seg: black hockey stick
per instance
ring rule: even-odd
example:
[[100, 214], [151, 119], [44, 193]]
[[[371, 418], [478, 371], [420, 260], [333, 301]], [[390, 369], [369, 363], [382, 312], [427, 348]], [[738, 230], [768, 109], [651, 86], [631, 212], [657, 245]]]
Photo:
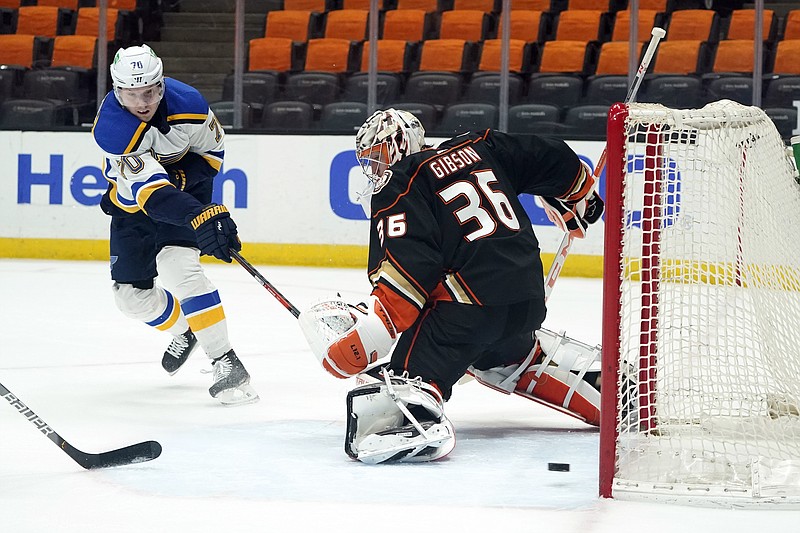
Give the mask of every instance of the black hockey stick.
[[77, 463], [85, 469], [93, 469], [126, 465], [149, 461], [161, 456], [162, 446], [156, 441], [147, 441], [122, 448], [96, 454], [88, 453], [78, 450], [65, 440], [45, 422], [4, 386], [0, 382], [0, 393], [15, 409], [32, 423], [47, 437], [52, 441]]
[[230, 256], [234, 259], [249, 273], [289, 311], [297, 319], [300, 315], [300, 311], [286, 298], [243, 257], [237, 252], [237, 251], [230, 249]]

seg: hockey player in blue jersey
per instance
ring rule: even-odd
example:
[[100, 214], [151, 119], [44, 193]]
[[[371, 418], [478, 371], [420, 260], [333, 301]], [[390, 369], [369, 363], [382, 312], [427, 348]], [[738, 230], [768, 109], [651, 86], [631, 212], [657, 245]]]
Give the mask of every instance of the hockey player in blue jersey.
[[259, 397], [249, 384], [250, 376], [232, 348], [229, 340], [225, 316], [218, 291], [206, 276], [200, 264], [200, 255], [209, 255], [231, 263], [230, 250], [241, 250], [236, 226], [226, 207], [211, 202], [213, 180], [222, 165], [224, 154], [224, 131], [203, 97], [197, 90], [179, 81], [164, 77], [162, 62], [148, 45], [119, 49], [110, 67], [113, 89], [103, 100], [93, 127], [93, 137], [105, 155], [104, 174], [110, 185], [101, 202], [101, 209], [111, 217], [110, 240], [111, 275], [116, 304], [124, 315], [171, 334], [173, 338], [162, 359], [162, 366], [171, 375], [176, 373], [199, 344], [213, 363], [213, 383], [208, 392], [225, 405], [254, 402]]

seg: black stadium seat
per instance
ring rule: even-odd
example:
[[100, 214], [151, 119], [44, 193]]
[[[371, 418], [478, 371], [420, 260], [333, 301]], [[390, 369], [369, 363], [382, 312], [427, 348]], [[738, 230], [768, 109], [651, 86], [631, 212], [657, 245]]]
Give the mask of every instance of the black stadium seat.
[[313, 117], [313, 107], [310, 103], [295, 101], [281, 101], [274, 102], [265, 106], [262, 118], [262, 127], [269, 130], [302, 132], [311, 128]]
[[334, 133], [356, 133], [367, 118], [367, 104], [359, 102], [335, 102], [323, 106], [320, 120], [317, 128], [322, 131]]

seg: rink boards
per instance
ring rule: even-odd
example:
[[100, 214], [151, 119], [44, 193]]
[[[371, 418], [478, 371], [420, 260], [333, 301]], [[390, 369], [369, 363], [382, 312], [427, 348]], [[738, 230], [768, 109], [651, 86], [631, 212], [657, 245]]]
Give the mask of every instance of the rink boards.
[[[227, 204], [238, 226], [246, 255], [252, 262], [297, 265], [357, 267], [367, 264], [368, 222], [355, 197], [365, 178], [356, 164], [351, 136], [278, 136], [229, 134], [226, 138], [225, 164], [215, 181], [214, 201]], [[106, 260], [109, 218], [100, 211], [98, 204], [107, 184], [101, 170], [103, 157], [89, 132], [32, 132], [0, 131], [0, 159], [4, 162], [0, 188], [0, 257], [80, 259]], [[564, 270], [565, 275], [600, 276], [604, 233], [601, 224], [589, 231], [588, 238], [575, 244]], [[523, 203], [535, 227], [547, 265], [563, 235], [547, 219], [543, 210], [532, 197], [523, 197]], [[593, 168], [605, 145], [601, 142], [569, 141], [570, 146]]]

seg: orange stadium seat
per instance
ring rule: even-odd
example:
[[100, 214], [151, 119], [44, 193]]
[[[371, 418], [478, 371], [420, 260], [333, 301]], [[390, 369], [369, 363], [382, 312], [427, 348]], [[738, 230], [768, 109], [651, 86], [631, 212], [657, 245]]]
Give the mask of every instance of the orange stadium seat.
[[461, 39], [469, 41], [481, 41], [485, 39], [491, 28], [491, 19], [490, 15], [482, 11], [474, 10], [451, 10], [442, 13], [439, 34], [439, 39]]
[[36, 38], [34, 35], [18, 34], [8, 34], [4, 35], [0, 35], [0, 65], [8, 66], [13, 65], [27, 68], [31, 68], [35, 59], [35, 42]]
[[609, 0], [569, 0], [568, 5], [568, 10], [590, 10], [609, 11]]
[[369, 12], [361, 9], [341, 9], [328, 12], [326, 16], [324, 34], [325, 38], [346, 39], [352, 41], [359, 41], [364, 40], [367, 36], [367, 24]]
[[703, 41], [716, 40], [716, 32], [718, 24], [718, 16], [714, 10], [688, 9], [673, 12], [670, 17], [666, 37], [667, 40], [698, 40]]
[[121, 11], [133, 11], [137, 9], [137, 0], [108, 0], [107, 7], [117, 9]]
[[539, 68], [539, 73], [583, 73], [585, 69], [587, 50], [587, 42], [583, 41], [547, 41], [542, 48], [541, 57]]
[[[354, 9], [369, 10], [371, 6], [371, 0], [342, 0], [342, 9]], [[381, 10], [381, 0], [378, 0], [378, 9]]]
[[15, 10], [19, 7], [20, 7], [20, 0], [0, 0], [0, 8], [5, 8]]
[[16, 33], [50, 37], [54, 37], [65, 33], [70, 23], [73, 12], [54, 6], [23, 6], [18, 9], [18, 13]]
[[[510, 35], [510, 39], [519, 39], [528, 42], [537, 42], [539, 39], [542, 16], [542, 11], [530, 11], [513, 9], [509, 15]], [[498, 38], [502, 38], [502, 21], [498, 21]]]
[[603, 29], [601, 25], [603, 18], [603, 12], [596, 10], [571, 10], [561, 12], [558, 17], [555, 35], [555, 40], [576, 41], [588, 41], [597, 39], [603, 35]]
[[469, 69], [467, 62], [468, 60], [467, 55], [468, 51], [467, 42], [462, 39], [441, 39], [437, 40], [429, 40], [422, 43], [419, 68], [420, 71], [441, 71], [458, 72]]
[[311, 34], [312, 20], [312, 12], [305, 10], [284, 10], [280, 11], [271, 11], [267, 13], [265, 28], [265, 37], [272, 38], [288, 38], [294, 41], [303, 42], [307, 40]]
[[267, 37], [249, 40], [249, 71], [290, 71], [293, 67], [293, 43], [292, 39], [284, 37]]
[[660, 12], [664, 12], [668, 11], [669, 4], [669, 0], [639, 0], [639, 10], [654, 10]]
[[[387, 72], [400, 73], [408, 70], [409, 42], [397, 39], [382, 39], [377, 41], [377, 70], [381, 72]], [[367, 40], [363, 46], [360, 67], [360, 71], [365, 72], [368, 70], [371, 43]]]
[[653, 63], [652, 72], [655, 74], [690, 74], [698, 72], [701, 58], [701, 48], [702, 42], [699, 40], [680, 40], [676, 41], [665, 41], [661, 42]]
[[284, 0], [283, 10], [295, 10], [317, 12], [325, 12], [331, 7], [327, 1], [328, 0]]
[[[751, 9], [737, 9], [732, 12], [726, 34], [726, 39], [737, 40], [753, 40], [755, 36], [755, 10]], [[774, 11], [766, 8], [763, 12], [762, 31], [762, 37], [764, 41], [773, 41], [776, 27], [776, 19]]]
[[397, 0], [397, 4], [396, 9], [420, 9], [429, 12], [434, 12], [439, 10], [438, 0]]
[[[75, 31], [75, 35], [97, 35], [99, 30], [100, 9], [95, 7], [82, 7], [78, 12], [77, 23]], [[106, 33], [107, 41], [116, 41], [121, 33], [120, 22], [120, 14], [118, 9], [110, 8], [106, 10]]]
[[474, 10], [498, 13], [501, 9], [501, 3], [497, 0], [454, 0], [453, 5], [453, 10]]
[[775, 55], [774, 63], [772, 71], [776, 74], [800, 74], [800, 61], [797, 60], [800, 55], [800, 38], [797, 39], [791, 39], [778, 42]]
[[418, 9], [398, 9], [385, 12], [383, 23], [382, 39], [389, 39], [409, 41], [420, 41], [426, 38], [428, 23], [428, 12]]
[[55, 37], [53, 46], [52, 67], [77, 67], [87, 69], [93, 69], [96, 65], [97, 38], [92, 36], [80, 35], [66, 35]]
[[[650, 40], [652, 28], [659, 24], [659, 12], [654, 10], [640, 10], [638, 14], [637, 35], [637, 40], [641, 42], [646, 42]], [[611, 41], [625, 41], [629, 40], [631, 16], [631, 12], [626, 10], [617, 12]]]
[[550, 11], [551, 5], [551, 0], [514, 0], [512, 10], [518, 10], [541, 11], [543, 12]]
[[794, 10], [787, 13], [783, 36], [783, 40], [789, 40], [800, 39], [800, 10]]
[[[499, 39], [491, 39], [484, 42], [482, 48], [480, 61], [478, 67], [478, 71], [499, 71], [501, 64], [501, 51], [502, 41]], [[509, 39], [509, 71], [514, 72], [521, 72], [528, 69], [526, 63], [526, 42], [519, 39]]]
[[629, 42], [617, 41], [615, 42], [607, 42], [602, 44], [599, 53], [597, 67], [595, 73], [597, 75], [623, 75], [627, 76], [629, 63]]
[[751, 40], [725, 40], [719, 42], [716, 52], [713, 64], [712, 71], [716, 73], [752, 73], [754, 66], [754, 42]]
[[350, 40], [341, 38], [321, 38], [317, 39], [310, 39], [307, 45], [305, 65], [304, 70], [309, 71], [313, 71], [337, 73], [342, 73], [350, 70], [350, 64], [352, 49]]
[[42, 6], [53, 6], [68, 9], [73, 11], [77, 11], [79, 7], [79, 3], [78, 0], [37, 0], [35, 5]]

